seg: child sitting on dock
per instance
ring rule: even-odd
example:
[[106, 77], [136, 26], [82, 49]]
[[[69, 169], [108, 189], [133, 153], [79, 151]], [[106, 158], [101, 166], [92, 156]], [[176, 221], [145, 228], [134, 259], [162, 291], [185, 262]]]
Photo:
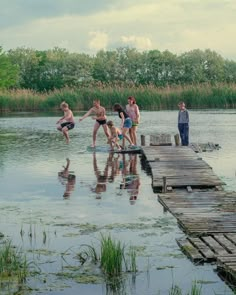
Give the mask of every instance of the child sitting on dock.
[[121, 139], [123, 139], [123, 137], [122, 133], [119, 128], [115, 127], [113, 121], [108, 121], [107, 124], [108, 127], [110, 132], [110, 135], [108, 139], [108, 143], [110, 144], [110, 150], [114, 151], [114, 147], [117, 147], [118, 150], [121, 150], [121, 148], [118, 142]]

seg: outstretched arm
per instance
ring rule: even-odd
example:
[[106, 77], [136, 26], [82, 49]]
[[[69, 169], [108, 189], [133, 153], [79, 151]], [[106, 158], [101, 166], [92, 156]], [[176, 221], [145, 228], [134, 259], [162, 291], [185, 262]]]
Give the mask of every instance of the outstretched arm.
[[93, 108], [91, 108], [84, 116], [79, 119], [79, 121], [81, 121], [87, 117], [93, 112]]

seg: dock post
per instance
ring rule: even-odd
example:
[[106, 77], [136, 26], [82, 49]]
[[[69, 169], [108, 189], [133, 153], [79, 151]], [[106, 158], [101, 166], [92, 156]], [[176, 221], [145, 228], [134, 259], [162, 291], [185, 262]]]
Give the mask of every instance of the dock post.
[[165, 193], [167, 192], [167, 183], [165, 175], [163, 178], [163, 191], [162, 189], [163, 193]]
[[175, 141], [175, 145], [178, 146], [180, 145], [180, 141], [179, 134], [175, 134], [174, 137]]
[[141, 146], [145, 146], [145, 135], [141, 135]]

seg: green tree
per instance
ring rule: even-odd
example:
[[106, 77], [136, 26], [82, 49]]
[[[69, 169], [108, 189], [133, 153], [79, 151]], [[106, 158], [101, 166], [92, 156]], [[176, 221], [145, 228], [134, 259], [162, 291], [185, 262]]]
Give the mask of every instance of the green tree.
[[17, 66], [13, 65], [11, 62], [10, 58], [8, 56], [5, 52], [4, 53], [1, 46], [0, 48], [0, 88], [7, 88], [16, 87], [18, 82], [18, 70]]

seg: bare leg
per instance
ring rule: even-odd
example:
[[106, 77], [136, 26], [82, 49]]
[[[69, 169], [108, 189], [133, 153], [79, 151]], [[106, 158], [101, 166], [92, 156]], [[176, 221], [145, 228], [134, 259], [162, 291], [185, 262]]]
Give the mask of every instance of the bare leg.
[[105, 134], [107, 137], [108, 139], [110, 135], [109, 133], [109, 130], [107, 124], [103, 124], [102, 126]]
[[93, 134], [93, 142], [92, 147], [95, 147], [96, 145], [96, 138], [97, 132], [100, 126], [100, 125], [97, 121], [94, 125]]
[[136, 144], [137, 146], [137, 132], [136, 134], [137, 130], [137, 126], [133, 126], [130, 130], [132, 135], [131, 138], [131, 139], [135, 146]]
[[127, 133], [129, 129], [130, 128], [122, 128], [123, 142], [123, 146], [122, 146], [124, 149], [125, 145], [125, 139], [127, 139], [132, 146], [133, 144], [130, 138], [127, 134]]
[[134, 142], [133, 133], [133, 131], [132, 126], [129, 130], [129, 136], [132, 141], [133, 142]]
[[68, 144], [70, 140], [69, 137], [69, 135], [67, 127], [65, 127], [62, 129], [63, 135], [64, 135], [66, 139], [66, 143]]

